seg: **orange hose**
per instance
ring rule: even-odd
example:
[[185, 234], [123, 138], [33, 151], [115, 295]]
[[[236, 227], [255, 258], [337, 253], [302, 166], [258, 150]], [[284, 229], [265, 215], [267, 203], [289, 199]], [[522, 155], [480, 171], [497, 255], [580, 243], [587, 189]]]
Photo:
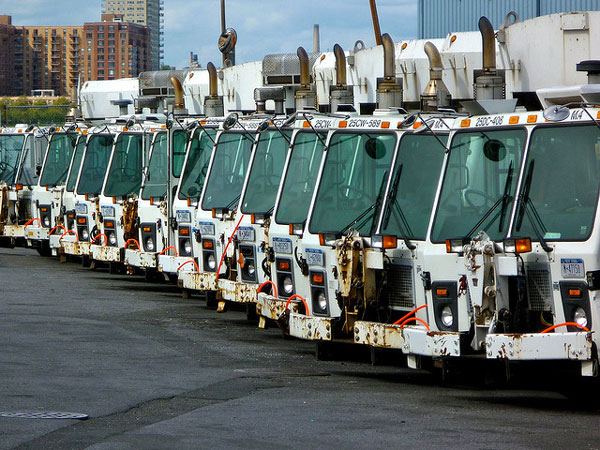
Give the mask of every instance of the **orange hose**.
[[578, 324], [574, 322], [564, 322], [566, 323], [557, 324], [547, 328], [540, 333], [540, 334], [544, 334], [557, 328], [563, 326], [574, 326], [584, 330], [584, 331], [589, 332], [589, 329], [586, 327]]
[[65, 231], [65, 227], [61, 225], [56, 225], [55, 227], [50, 230], [49, 235], [52, 235], [55, 230], [59, 228], [62, 228], [63, 231]]
[[79, 241], [78, 235], [76, 231], [71, 229], [64, 232], [59, 239], [59, 241], [61, 241], [63, 237], [69, 234], [74, 234], [76, 238], [76, 242], [80, 242]]
[[23, 225], [26, 226], [31, 225], [33, 222], [37, 220], [40, 224], [41, 226], [41, 222], [40, 218], [33, 218], [29, 220]]
[[430, 328], [428, 324], [423, 320], [419, 318], [415, 317], [410, 317], [400, 324], [401, 329], [402, 328], [404, 327], [406, 323], [416, 321], [414, 322], [419, 322], [423, 324], [426, 327], [427, 331], [430, 331]]
[[217, 269], [216, 274], [217, 279], [219, 278], [219, 274], [220, 270], [221, 267], [229, 245], [235, 234], [244, 216], [243, 213], [233, 231], [232, 235], [230, 237], [221, 257], [220, 262]]
[[200, 272], [197, 264], [194, 259], [190, 260], [189, 260], [183, 263], [178, 267], [177, 272], [179, 272], [181, 268], [188, 264], [193, 263], [196, 269], [196, 272]]
[[141, 247], [137, 239], [131, 238], [133, 239], [128, 239], [125, 243], [124, 248], [127, 248], [129, 243], [132, 242], [136, 243], [137, 247], [138, 247], [138, 251], [141, 251]]
[[[261, 292], [262, 288], [268, 284], [271, 284], [273, 288], [274, 295], [277, 299], [278, 295], [277, 294], [277, 289], [275, 284], [273, 281], [269, 280], [267, 280], [260, 285], [256, 292], [258, 293]], [[287, 308], [287, 303], [286, 306]]]
[[90, 245], [94, 243], [99, 237], [103, 236], [105, 239], [105, 241], [104, 245], [106, 246], [108, 239], [107, 235], [103, 233], [101, 233], [94, 237], [90, 243]]
[[308, 315], [309, 311], [308, 306], [306, 301], [303, 297], [298, 294], [293, 294], [288, 300], [285, 306], [285, 310], [287, 310], [292, 299], [297, 298], [301, 299], [302, 303], [304, 304], [306, 315]]
[[167, 247], [160, 252], [159, 255], [163, 255], [167, 250], [172, 249], [175, 251], [175, 257], [179, 256], [177, 250], [175, 246], [170, 246], [168, 247]]
[[408, 317], [420, 310], [427, 307], [429, 305], [423, 305], [419, 307], [414, 309], [393, 323], [393, 325], [397, 325], [401, 323]]

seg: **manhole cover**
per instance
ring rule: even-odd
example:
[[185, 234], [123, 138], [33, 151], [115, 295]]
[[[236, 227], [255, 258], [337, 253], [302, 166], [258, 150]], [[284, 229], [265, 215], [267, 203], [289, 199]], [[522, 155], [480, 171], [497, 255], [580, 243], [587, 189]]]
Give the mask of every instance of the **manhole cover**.
[[85, 420], [89, 418], [89, 416], [85, 414], [69, 412], [47, 411], [15, 411], [11, 412], [0, 412], [0, 417], [16, 418], [35, 419], [72, 419]]

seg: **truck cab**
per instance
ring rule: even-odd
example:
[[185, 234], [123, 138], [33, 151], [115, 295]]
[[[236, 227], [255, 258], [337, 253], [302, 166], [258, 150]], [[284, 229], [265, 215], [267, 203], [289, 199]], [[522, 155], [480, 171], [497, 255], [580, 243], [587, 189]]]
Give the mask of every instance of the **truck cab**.
[[25, 224], [29, 225], [33, 218], [32, 191], [38, 180], [49, 139], [47, 129], [24, 125], [16, 125], [14, 128], [0, 128], [0, 235], [3, 235], [13, 243], [18, 242], [25, 245]]

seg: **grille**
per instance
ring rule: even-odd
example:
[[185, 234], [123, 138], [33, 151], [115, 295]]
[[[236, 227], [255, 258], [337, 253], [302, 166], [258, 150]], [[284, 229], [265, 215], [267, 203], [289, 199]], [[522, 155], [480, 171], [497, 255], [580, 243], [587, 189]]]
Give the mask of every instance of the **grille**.
[[531, 268], [527, 270], [527, 282], [529, 305], [530, 309], [534, 311], [550, 311], [551, 309], [552, 299], [550, 277], [549, 271], [546, 269], [533, 269]]
[[[266, 55], [263, 59], [262, 66], [263, 74], [264, 76], [279, 75], [300, 75], [300, 64], [299, 59], [296, 53], [289, 53], [287, 54], [274, 54]], [[320, 53], [308, 53], [309, 67], [312, 67], [320, 55]]]
[[388, 275], [389, 303], [391, 308], [413, 308], [414, 304], [413, 293], [413, 288], [412, 267], [404, 265], [393, 265], [390, 269]]

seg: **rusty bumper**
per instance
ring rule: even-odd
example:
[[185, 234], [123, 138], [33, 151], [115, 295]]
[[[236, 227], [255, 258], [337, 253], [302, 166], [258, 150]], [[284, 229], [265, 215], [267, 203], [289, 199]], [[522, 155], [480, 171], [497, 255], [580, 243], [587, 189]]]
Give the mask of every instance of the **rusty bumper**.
[[54, 234], [50, 236], [49, 237], [49, 245], [51, 249], [59, 249], [61, 246], [61, 241], [60, 239], [61, 235], [59, 234]]
[[33, 226], [26, 226], [25, 229], [25, 237], [29, 240], [49, 240], [49, 229], [41, 227]]
[[157, 253], [153, 252], [142, 252], [137, 250], [131, 249], [125, 249], [124, 260], [125, 264], [136, 267], [145, 268], [157, 268]]
[[223, 300], [240, 303], [256, 303], [258, 284], [251, 284], [223, 279], [219, 279], [217, 284], [220, 295]]
[[180, 266], [184, 263], [193, 258], [189, 257], [179, 257], [167, 255], [158, 255], [158, 270], [162, 272], [169, 273], [177, 273]]
[[205, 291], [217, 291], [218, 289], [217, 281], [215, 273], [202, 273], [181, 271], [179, 274], [179, 287], [190, 290]]
[[332, 328], [334, 319], [329, 317], [320, 317], [308, 316], [296, 313], [290, 313], [289, 318], [289, 335], [302, 339], [309, 340], [319, 340], [332, 341]]
[[529, 360], [579, 360], [584, 361], [592, 359], [592, 332], [567, 332], [565, 333], [557, 333], [505, 334], [488, 334], [486, 338], [486, 356], [490, 359]]
[[9, 237], [14, 237], [16, 238], [21, 237], [25, 237], [26, 235], [26, 227], [23, 225], [6, 225], [4, 228], [4, 236]]
[[422, 328], [411, 326], [401, 327], [396, 325], [373, 322], [357, 321], [354, 326], [355, 334], [354, 338], [355, 342], [381, 348], [401, 349], [406, 355], [416, 355], [433, 357], [454, 356], [460, 356], [460, 333], [428, 331]]
[[[283, 315], [285, 311], [286, 299], [279, 299], [268, 294], [264, 293], [258, 293], [256, 300], [256, 309], [258, 315], [269, 319], [276, 320], [280, 319]], [[298, 309], [299, 301], [291, 301], [288, 307], [289, 311], [293, 313], [297, 313], [299, 308]]]
[[87, 242], [78, 242], [72, 237], [67, 236], [61, 240], [61, 246], [65, 254], [77, 256], [90, 256], [90, 244]]
[[93, 260], [107, 262], [121, 262], [121, 248], [109, 246], [91, 245], [90, 247], [91, 251], [91, 255]]

